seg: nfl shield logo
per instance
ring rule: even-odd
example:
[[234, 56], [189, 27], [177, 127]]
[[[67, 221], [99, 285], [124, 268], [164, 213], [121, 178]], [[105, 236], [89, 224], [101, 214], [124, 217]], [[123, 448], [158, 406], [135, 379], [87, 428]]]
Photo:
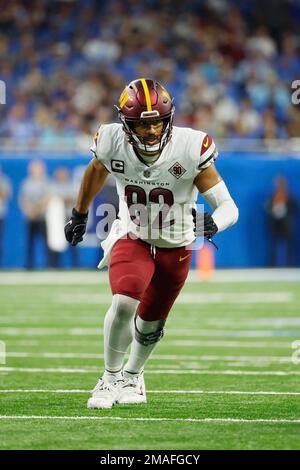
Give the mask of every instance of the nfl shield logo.
[[178, 179], [187, 171], [177, 162], [171, 167], [170, 167], [168, 171], [175, 177]]

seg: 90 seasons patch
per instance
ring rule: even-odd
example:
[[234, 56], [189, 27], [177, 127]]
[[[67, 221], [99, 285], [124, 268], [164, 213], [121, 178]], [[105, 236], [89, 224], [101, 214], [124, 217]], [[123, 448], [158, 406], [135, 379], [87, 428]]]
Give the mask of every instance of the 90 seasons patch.
[[168, 171], [175, 177], [178, 179], [187, 171], [180, 165], [181, 164], [177, 162], [171, 166]]

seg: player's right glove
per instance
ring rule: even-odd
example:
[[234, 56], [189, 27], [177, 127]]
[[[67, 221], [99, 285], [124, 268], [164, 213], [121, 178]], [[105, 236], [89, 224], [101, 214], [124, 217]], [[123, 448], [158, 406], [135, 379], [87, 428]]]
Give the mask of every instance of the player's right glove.
[[66, 240], [71, 243], [72, 247], [76, 245], [83, 240], [83, 236], [86, 230], [86, 226], [88, 219], [88, 213], [83, 214], [78, 212], [74, 207], [72, 210], [72, 215], [69, 221], [64, 228]]
[[218, 248], [212, 240], [212, 237], [218, 232], [218, 228], [213, 219], [211, 215], [207, 212], [198, 212], [193, 207], [192, 212], [194, 227], [194, 232], [196, 237], [204, 237], [210, 242], [218, 249]]
[[219, 230], [213, 219], [211, 215], [207, 212], [198, 212], [193, 207], [192, 212], [193, 220], [194, 224], [194, 228], [195, 236], [197, 237], [202, 236], [208, 239], [209, 239], [216, 234], [215, 233]]

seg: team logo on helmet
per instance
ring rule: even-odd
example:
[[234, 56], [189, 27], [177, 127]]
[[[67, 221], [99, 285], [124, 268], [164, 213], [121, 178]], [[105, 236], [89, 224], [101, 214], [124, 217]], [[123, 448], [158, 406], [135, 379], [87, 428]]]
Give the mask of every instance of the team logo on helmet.
[[129, 98], [128, 94], [127, 93], [126, 88], [125, 88], [122, 93], [119, 99], [119, 104], [121, 109], [126, 103]]

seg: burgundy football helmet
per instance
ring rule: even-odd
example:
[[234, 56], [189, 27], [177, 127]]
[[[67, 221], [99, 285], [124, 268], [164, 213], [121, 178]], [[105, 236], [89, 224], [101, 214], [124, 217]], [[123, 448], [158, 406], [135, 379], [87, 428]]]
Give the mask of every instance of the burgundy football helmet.
[[[171, 138], [174, 109], [173, 101], [166, 89], [156, 80], [140, 78], [133, 81], [128, 84], [123, 91], [119, 99], [118, 113], [129, 143], [138, 150], [141, 150], [150, 155], [160, 153]], [[133, 123], [143, 120], [144, 121], [150, 120], [151, 122], [159, 120], [163, 120], [163, 130], [158, 144], [150, 145], [142, 142], [134, 130]]]

